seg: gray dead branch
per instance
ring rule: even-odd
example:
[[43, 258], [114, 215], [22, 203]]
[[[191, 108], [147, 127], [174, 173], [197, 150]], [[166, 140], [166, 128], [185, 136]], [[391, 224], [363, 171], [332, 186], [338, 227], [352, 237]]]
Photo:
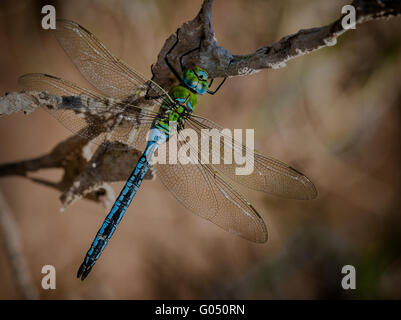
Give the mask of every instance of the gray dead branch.
[[[83, 197], [92, 200], [103, 203], [106, 209], [110, 207], [114, 199], [114, 194], [107, 183], [121, 181], [127, 179], [140, 156], [141, 152], [118, 143], [106, 141], [100, 144], [93, 154], [91, 150], [94, 146], [85, 136], [77, 134], [60, 143], [49, 153], [37, 158], [11, 163], [1, 164], [0, 169], [0, 176], [16, 175], [25, 177], [35, 182], [57, 189], [62, 193], [60, 198], [64, 207]], [[52, 110], [65, 110], [66, 106], [61, 97], [43, 92], [33, 92], [11, 93], [0, 98], [0, 115], [18, 112], [29, 113], [40, 107]], [[56, 183], [33, 177], [29, 174], [42, 169], [61, 168], [64, 172], [62, 179]], [[80, 96], [81, 100], [86, 101], [85, 110], [95, 110], [97, 101]], [[153, 180], [154, 174], [151, 169], [144, 178]], [[74, 110], [79, 113], [80, 109]], [[98, 116], [103, 116], [99, 112]]]
[[0, 233], [2, 236], [5, 246], [5, 251], [8, 257], [8, 261], [9, 261], [15, 274], [16, 286], [22, 297], [29, 300], [38, 298], [38, 293], [33, 283], [31, 275], [24, 256], [18, 225], [2, 193], [0, 191]]
[[[285, 36], [277, 42], [261, 48], [252, 53], [241, 55], [235, 55], [223, 47], [219, 46], [215, 38], [211, 22], [212, 0], [205, 0], [199, 13], [194, 19], [184, 24], [173, 34], [167, 39], [159, 54], [157, 62], [152, 66], [153, 80], [167, 89], [177, 82], [165, 64], [164, 56], [176, 41], [178, 36], [178, 42], [174, 50], [169, 56], [171, 61], [175, 61], [175, 66], [179, 71], [179, 57], [184, 53], [201, 45], [200, 51], [194, 53], [186, 57], [184, 61], [187, 66], [197, 65], [207, 70], [211, 78], [228, 77], [243, 75], [249, 75], [267, 68], [278, 69], [286, 66], [286, 62], [325, 47], [335, 45], [338, 37], [347, 31], [342, 26], [343, 15], [334, 22], [325, 26], [301, 30], [294, 34]], [[355, 0], [352, 4], [356, 10], [356, 25], [377, 19], [394, 17], [401, 14], [401, 1], [393, 0]]]

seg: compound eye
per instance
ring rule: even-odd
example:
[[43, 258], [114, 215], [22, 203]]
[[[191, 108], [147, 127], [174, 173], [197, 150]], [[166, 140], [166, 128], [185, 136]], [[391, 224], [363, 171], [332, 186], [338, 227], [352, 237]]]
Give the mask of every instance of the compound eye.
[[198, 84], [196, 90], [199, 94], [203, 94], [207, 91], [208, 87], [208, 86], [205, 82], [201, 82], [199, 83]]
[[196, 86], [198, 81], [197, 78], [196, 74], [192, 71], [188, 71], [184, 73], [184, 75], [183, 79], [185, 84], [191, 88], [197, 87]]
[[207, 76], [204, 72], [201, 72], [200, 75], [200, 79], [204, 81], [205, 79], [206, 81], [208, 77]]

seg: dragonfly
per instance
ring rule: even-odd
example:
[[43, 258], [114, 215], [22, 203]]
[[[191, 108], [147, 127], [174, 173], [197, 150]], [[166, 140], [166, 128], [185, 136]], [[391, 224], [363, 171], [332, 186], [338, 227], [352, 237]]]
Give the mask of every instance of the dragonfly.
[[[111, 53], [92, 33], [73, 21], [58, 19], [55, 34], [58, 41], [82, 75], [100, 92], [95, 92], [58, 77], [39, 73], [26, 74], [19, 78], [19, 83], [28, 90], [45, 91], [62, 96], [64, 107], [48, 111], [70, 130], [92, 141], [111, 141], [120, 143], [125, 146], [143, 151], [132, 172], [97, 233], [78, 270], [77, 277], [83, 280], [87, 277], [104, 250], [136, 194], [158, 148], [169, 141], [173, 135], [180, 136], [185, 128], [190, 128], [200, 136], [202, 129], [218, 129], [217, 132], [222, 132], [223, 127], [206, 118], [194, 113], [198, 95], [215, 94], [224, 83], [225, 77], [215, 90], [210, 90], [214, 79], [210, 79], [206, 70], [199, 67], [185, 68], [184, 57], [199, 49], [195, 48], [179, 57], [180, 72], [172, 65], [169, 56], [179, 42], [179, 34], [177, 30], [175, 43], [165, 55], [165, 62], [179, 82], [167, 91], [153, 81], [145, 78]], [[178, 163], [155, 164], [157, 176], [174, 196], [188, 209], [199, 216], [208, 220], [227, 231], [257, 243], [267, 242], [267, 229], [262, 217], [243, 195], [234, 188], [233, 182], [248, 188], [292, 199], [314, 199], [317, 195], [317, 190], [313, 184], [306, 176], [287, 164], [250, 149], [237, 140], [218, 139], [220, 151], [228, 147], [233, 153], [252, 154], [254, 163], [254, 171], [248, 175], [236, 175], [235, 164], [209, 163], [202, 161], [195, 161], [186, 164]], [[201, 151], [185, 139], [179, 139], [179, 145], [187, 144], [196, 151], [193, 156], [199, 160]], [[87, 99], [95, 102], [95, 110], [88, 108]], [[176, 124], [176, 130], [173, 134], [171, 123]], [[217, 150], [208, 150], [211, 154]], [[99, 123], [108, 124], [100, 127]]]

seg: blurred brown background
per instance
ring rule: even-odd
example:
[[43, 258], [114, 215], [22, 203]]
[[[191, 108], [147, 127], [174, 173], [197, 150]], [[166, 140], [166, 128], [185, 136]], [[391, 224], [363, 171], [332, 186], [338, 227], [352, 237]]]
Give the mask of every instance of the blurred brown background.
[[[160, 181], [145, 181], [118, 230], [89, 277], [83, 283], [75, 278], [76, 271], [104, 217], [104, 208], [90, 201], [79, 201], [60, 214], [58, 192], [22, 178], [11, 177], [0, 179], [0, 188], [18, 224], [28, 267], [41, 299], [255, 298], [259, 299], [290, 298], [401, 298], [401, 248], [400, 189], [401, 85], [400, 77], [401, 55], [401, 19], [367, 23], [341, 37], [337, 45], [291, 61], [284, 69], [263, 71], [255, 75], [230, 79], [217, 95], [199, 98], [198, 112], [229, 128], [255, 128], [256, 148], [264, 153], [291, 164], [311, 178], [320, 193], [317, 200], [307, 202], [281, 199], [264, 194], [240, 189], [261, 213], [269, 229], [269, 242], [262, 245], [254, 244], [223, 231], [219, 228], [187, 212], [163, 186]], [[17, 78], [24, 73], [41, 72], [57, 75], [90, 88], [62, 50], [51, 33], [40, 28], [41, 6], [54, 3], [58, 16], [76, 21], [94, 33], [117, 56], [142, 73], [150, 77], [150, 68], [166, 38], [184, 22], [193, 18], [199, 10], [202, 1], [171, 0], [167, 1], [132, 0], [100, 1], [2, 1], [0, 5], [0, 94], [10, 91], [18, 91]], [[213, 26], [219, 43], [235, 54], [248, 53], [301, 29], [328, 24], [339, 17], [341, 9], [349, 1], [294, 0], [276, 1], [215, 0], [213, 14]], [[44, 111], [40, 110], [28, 116], [17, 114], [0, 118], [0, 163], [26, 159], [44, 154], [71, 133]], [[5, 253], [4, 239], [0, 236], [0, 299], [22, 298], [16, 285], [14, 272]], [[357, 273], [357, 289], [346, 291], [341, 288], [341, 267], [347, 264], [355, 265]], [[57, 290], [41, 290], [42, 265], [55, 265], [57, 273]], [[62, 171], [48, 170], [35, 175], [58, 180]], [[119, 183], [113, 186], [117, 193], [123, 185]]]

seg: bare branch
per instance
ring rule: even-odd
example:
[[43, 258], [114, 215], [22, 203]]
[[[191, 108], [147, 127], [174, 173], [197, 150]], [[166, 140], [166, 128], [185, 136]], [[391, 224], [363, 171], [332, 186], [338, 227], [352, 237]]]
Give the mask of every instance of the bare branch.
[[[278, 69], [285, 66], [287, 61], [325, 47], [335, 45], [338, 37], [347, 31], [342, 26], [341, 22], [343, 17], [328, 25], [316, 28], [304, 29], [294, 34], [283, 37], [277, 42], [257, 50], [253, 53], [242, 55], [233, 55], [227, 50], [217, 44], [211, 24], [211, 0], [204, 1], [201, 11], [194, 19], [186, 23], [167, 39], [160, 53], [156, 64], [152, 66], [155, 81], [169, 89], [176, 81], [163, 61], [166, 53], [176, 41], [176, 33], [180, 37], [175, 50], [170, 55], [171, 61], [175, 61], [177, 69], [179, 58], [182, 54], [198, 46], [201, 40], [202, 46], [199, 52], [187, 57], [187, 66], [197, 65], [206, 69], [211, 78], [252, 74], [266, 68]], [[352, 4], [356, 9], [356, 21], [357, 25], [376, 19], [392, 17], [401, 15], [401, 2], [392, 0], [355, 0]]]
[[165, 55], [177, 40], [177, 34], [179, 39], [175, 48], [169, 56], [172, 63], [174, 63], [176, 70], [180, 70], [179, 61], [179, 57], [183, 54], [201, 45], [200, 51], [191, 54], [185, 57], [184, 62], [186, 66], [198, 65], [205, 68], [209, 73], [213, 77], [225, 75], [227, 67], [233, 59], [231, 53], [222, 47], [218, 46], [215, 38], [211, 20], [212, 10], [212, 0], [205, 0], [197, 16], [192, 20], [183, 24], [178, 30], [167, 39], [158, 56], [157, 62], [152, 67], [153, 80], [163, 87], [168, 89], [178, 81], [171, 72], [165, 62]]
[[1, 192], [0, 193], [0, 230], [4, 240], [6, 252], [14, 272], [18, 290], [22, 295], [24, 299], [38, 299], [38, 293], [33, 284], [31, 276], [24, 257], [21, 241], [17, 224], [12, 213], [9, 208], [8, 205]]
[[[56, 146], [50, 153], [40, 157], [13, 163], [0, 164], [0, 176], [17, 175], [27, 177], [33, 181], [56, 189], [62, 192], [61, 199], [63, 207], [82, 197], [103, 203], [106, 208], [110, 206], [110, 202], [114, 199], [114, 193], [110, 194], [112, 189], [108, 187], [107, 183], [125, 180], [129, 175], [133, 167], [141, 155], [140, 151], [115, 142], [103, 142], [92, 156], [90, 150], [89, 140], [85, 137], [80, 135], [74, 135]], [[50, 109], [64, 109], [68, 107], [61, 97], [43, 92], [25, 92], [21, 93], [11, 93], [0, 98], [0, 114], [8, 114], [19, 111], [27, 113], [32, 111], [39, 107]], [[60, 168], [64, 170], [62, 181], [56, 183], [29, 176], [29, 173], [48, 168]], [[87, 110], [95, 106], [96, 101], [79, 96], [86, 104]], [[154, 179], [153, 170], [149, 170], [144, 179]], [[91, 115], [101, 116], [100, 112], [96, 114], [98, 110], [94, 109]]]

